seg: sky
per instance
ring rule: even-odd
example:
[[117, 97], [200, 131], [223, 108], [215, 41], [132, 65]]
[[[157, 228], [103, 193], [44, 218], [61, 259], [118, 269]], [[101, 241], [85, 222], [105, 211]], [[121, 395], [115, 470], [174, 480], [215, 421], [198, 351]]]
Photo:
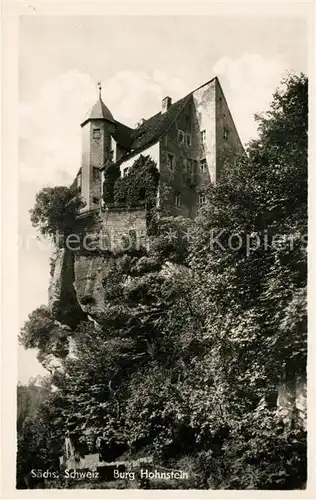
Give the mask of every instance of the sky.
[[[21, 16], [19, 31], [19, 305], [19, 322], [21, 327], [33, 309], [48, 302], [49, 265], [52, 249], [49, 243], [36, 240], [37, 232], [30, 224], [29, 211], [34, 204], [36, 193], [45, 186], [66, 185], [71, 183], [81, 164], [81, 132], [80, 125], [89, 109], [97, 99], [97, 82], [102, 81], [102, 98], [116, 119], [132, 127], [142, 118], [147, 118], [160, 110], [162, 98], [168, 95], [175, 101], [215, 76], [219, 78], [243, 144], [256, 135], [254, 114], [268, 109], [272, 95], [286, 71], [307, 73], [306, 26], [303, 18], [274, 17], [162, 16], [44, 16]], [[36, 359], [36, 352], [18, 347], [19, 381], [26, 383], [32, 377], [46, 373]]]

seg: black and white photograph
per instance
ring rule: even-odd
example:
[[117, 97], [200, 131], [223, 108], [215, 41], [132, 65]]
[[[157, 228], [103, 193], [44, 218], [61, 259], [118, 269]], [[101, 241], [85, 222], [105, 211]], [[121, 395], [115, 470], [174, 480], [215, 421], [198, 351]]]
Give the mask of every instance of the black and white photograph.
[[308, 161], [309, 115], [308, 96], [310, 24], [307, 17], [286, 4], [275, 10], [272, 3], [240, 11], [226, 2], [226, 10], [205, 14], [191, 3], [191, 15], [186, 7], [159, 14], [117, 13], [102, 8], [102, 14], [48, 14], [36, 12], [18, 16], [18, 302], [18, 331], [12, 333], [17, 345], [15, 489], [20, 490], [304, 490], [309, 486], [307, 451], [307, 363]]

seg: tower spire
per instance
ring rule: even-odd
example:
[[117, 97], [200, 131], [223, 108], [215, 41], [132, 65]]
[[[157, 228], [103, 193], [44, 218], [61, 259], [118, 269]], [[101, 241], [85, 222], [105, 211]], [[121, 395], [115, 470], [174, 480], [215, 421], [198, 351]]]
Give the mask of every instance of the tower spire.
[[98, 82], [97, 83], [99, 94], [99, 98], [101, 101], [101, 97], [102, 85], [100, 81]]

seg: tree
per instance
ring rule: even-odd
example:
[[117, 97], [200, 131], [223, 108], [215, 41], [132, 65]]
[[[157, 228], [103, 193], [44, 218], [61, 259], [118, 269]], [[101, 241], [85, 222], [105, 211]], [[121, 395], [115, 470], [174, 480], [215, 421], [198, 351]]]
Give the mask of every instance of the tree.
[[62, 449], [65, 431], [62, 418], [63, 412], [62, 401], [58, 393], [50, 392], [41, 403], [34, 414], [28, 416], [23, 423], [23, 425], [18, 434], [17, 465], [17, 488], [22, 489], [34, 487], [39, 483], [43, 483], [43, 479], [32, 479], [31, 472], [32, 469], [43, 471], [50, 469], [54, 471], [58, 470], [59, 464], [59, 458], [62, 454]]
[[66, 235], [74, 229], [76, 217], [80, 208], [83, 206], [83, 201], [73, 189], [63, 186], [52, 187], [44, 187], [36, 196], [36, 202], [34, 208], [30, 210], [31, 217], [31, 221], [34, 227], [38, 228], [42, 235], [55, 237], [58, 231], [64, 235]]
[[[222, 465], [230, 463], [241, 464], [235, 470], [239, 486], [252, 482], [253, 487], [285, 487], [290, 484], [285, 458], [272, 475], [273, 463], [277, 459], [272, 447], [278, 448], [270, 435], [278, 425], [282, 429], [279, 444], [286, 442], [288, 459], [293, 467], [296, 443], [300, 444], [300, 461], [306, 464], [306, 436], [298, 421], [292, 420], [293, 434], [286, 434], [279, 414], [275, 412], [278, 385], [282, 378], [293, 380], [299, 373], [304, 375], [306, 368], [306, 300], [307, 266], [306, 238], [307, 226], [307, 79], [302, 75], [289, 77], [275, 93], [270, 111], [257, 119], [259, 124], [259, 137], [248, 145], [247, 153], [236, 168], [226, 172], [217, 186], [210, 186], [207, 195], [207, 202], [198, 220], [193, 236], [189, 260], [193, 271], [199, 277], [200, 287], [196, 288], [194, 301], [203, 305], [206, 337], [210, 340], [212, 362], [207, 371], [213, 370], [222, 389], [221, 404], [225, 408], [226, 422], [234, 439], [228, 455], [224, 456]], [[266, 454], [264, 470], [260, 472], [255, 449], [264, 446]], [[296, 479], [296, 487], [305, 483], [306, 467], [301, 467], [299, 475], [291, 469]], [[237, 441], [248, 443], [241, 451], [236, 445]], [[243, 430], [239, 424], [242, 420], [246, 423]], [[229, 487], [234, 487], [235, 482], [231, 482]], [[261, 416], [265, 429], [260, 423]], [[259, 416], [254, 420], [257, 411]]]
[[42, 363], [50, 353], [58, 357], [64, 358], [68, 352], [68, 340], [69, 330], [62, 327], [54, 318], [47, 306], [43, 305], [36, 309], [31, 313], [21, 329], [19, 337], [20, 344], [27, 349], [32, 348], [38, 349], [38, 358]]

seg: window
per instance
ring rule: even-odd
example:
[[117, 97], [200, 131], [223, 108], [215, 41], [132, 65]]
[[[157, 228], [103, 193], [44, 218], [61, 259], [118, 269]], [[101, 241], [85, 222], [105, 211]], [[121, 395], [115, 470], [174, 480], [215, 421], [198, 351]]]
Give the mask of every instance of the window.
[[173, 169], [174, 165], [174, 155], [170, 153], [168, 153], [167, 160], [168, 167], [171, 169]]
[[197, 160], [192, 160], [192, 173], [195, 174], [196, 174], [197, 170]]
[[123, 169], [123, 177], [126, 177], [128, 175], [129, 169], [130, 168], [126, 167]]
[[180, 207], [181, 205], [181, 199], [180, 194], [176, 193], [178, 194], [175, 194], [175, 205], [176, 207]]
[[224, 140], [228, 140], [229, 132], [227, 128], [224, 128], [223, 134], [223, 138]]
[[187, 172], [190, 173], [191, 173], [192, 167], [192, 161], [191, 159], [187, 159]]
[[204, 143], [205, 143], [206, 139], [206, 130], [202, 130], [201, 133], [201, 142]]
[[99, 204], [99, 198], [95, 197], [93, 197], [93, 203], [95, 204]]
[[180, 144], [184, 144], [185, 136], [184, 132], [182, 130], [178, 130], [178, 141]]
[[188, 163], [187, 158], [183, 158], [183, 170], [186, 171], [187, 171], [187, 167], [188, 169], [187, 165]]
[[93, 139], [99, 139], [101, 137], [100, 128], [94, 128], [93, 131]]
[[201, 206], [205, 204], [206, 200], [206, 196], [204, 194], [200, 194], [199, 197], [199, 205]]
[[207, 163], [206, 159], [202, 159], [200, 162], [200, 170], [203, 174], [204, 173], [207, 171]]
[[100, 171], [97, 167], [93, 167], [93, 180], [97, 181], [98, 180], [99, 180], [100, 175]]
[[191, 145], [191, 135], [188, 133], [186, 133], [185, 136], [186, 141], [186, 145], [189, 146]]

